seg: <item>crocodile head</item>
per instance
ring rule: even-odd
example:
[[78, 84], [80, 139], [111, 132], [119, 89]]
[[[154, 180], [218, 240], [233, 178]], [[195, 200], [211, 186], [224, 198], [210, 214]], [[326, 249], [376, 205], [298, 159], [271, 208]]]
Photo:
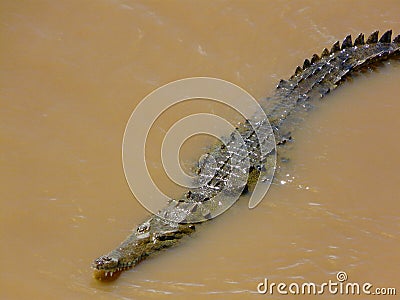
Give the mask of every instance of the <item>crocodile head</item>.
[[107, 281], [116, 279], [122, 271], [132, 267], [139, 263], [142, 259], [148, 255], [149, 250], [156, 245], [152, 242], [149, 234], [138, 234], [134, 232], [127, 241], [111, 252], [96, 259], [92, 264], [94, 278]]
[[94, 278], [104, 281], [109, 281], [118, 278], [121, 272], [134, 266], [153, 253], [159, 250], [173, 246], [183, 237], [191, 234], [195, 229], [194, 224], [180, 224], [167, 222], [157, 217], [154, 217], [149, 220], [139, 225], [133, 233], [118, 247], [109, 253], [96, 259], [92, 264]]

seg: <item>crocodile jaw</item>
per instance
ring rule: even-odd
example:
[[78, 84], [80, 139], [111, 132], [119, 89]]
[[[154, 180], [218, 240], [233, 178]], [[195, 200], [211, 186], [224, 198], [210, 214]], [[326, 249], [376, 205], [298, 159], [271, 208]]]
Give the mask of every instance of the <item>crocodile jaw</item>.
[[108, 255], [105, 255], [98, 258], [94, 261], [92, 265], [93, 273], [94, 278], [100, 280], [113, 280], [117, 278], [122, 271], [122, 269], [120, 266], [119, 260], [116, 258], [112, 257]]
[[93, 277], [98, 280], [105, 281], [109, 281], [117, 279], [122, 272], [123, 271], [132, 267], [136, 264], [134, 264], [135, 259], [130, 257], [130, 260], [124, 263], [121, 259], [114, 257], [118, 255], [113, 255], [113, 253], [109, 253], [111, 254], [101, 256], [95, 260], [92, 264], [93, 273]]

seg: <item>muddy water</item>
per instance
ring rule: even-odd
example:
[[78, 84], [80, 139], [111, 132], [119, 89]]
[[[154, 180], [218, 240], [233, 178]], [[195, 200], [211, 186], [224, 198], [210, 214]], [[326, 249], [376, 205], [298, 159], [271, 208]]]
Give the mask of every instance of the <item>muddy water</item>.
[[[133, 197], [124, 178], [121, 160], [121, 145], [124, 128], [132, 110], [147, 93], [170, 81], [191, 76], [212, 76], [231, 81], [243, 87], [259, 99], [267, 95], [281, 77], [287, 77], [302, 60], [346, 35], [392, 28], [395, 33], [400, 33], [400, 5], [394, 1], [353, 1], [349, 9], [347, 1], [324, 2], [210, 1], [199, 2], [149, 1], [1, 1], [0, 157], [1, 163], [1, 299], [90, 299], [150, 299], [170, 296], [174, 299], [203, 299], [210, 296], [221, 299], [288, 298], [280, 295], [256, 295], [257, 284], [265, 278], [277, 283], [313, 281], [319, 284], [335, 279], [337, 271], [346, 271], [351, 282], [370, 282], [379, 287], [400, 287], [398, 262], [399, 258], [400, 234], [398, 174], [400, 145], [398, 138], [400, 104], [399, 98], [400, 63], [392, 63], [377, 71], [360, 76], [328, 97], [295, 134], [295, 146], [287, 163], [281, 167], [278, 180], [262, 203], [254, 210], [247, 210], [247, 201], [241, 201], [224, 215], [201, 227], [192, 240], [147, 262], [124, 274], [116, 282], [105, 284], [94, 281], [89, 266], [94, 258], [112, 249], [148, 214]], [[198, 142], [186, 147], [195, 157]]]

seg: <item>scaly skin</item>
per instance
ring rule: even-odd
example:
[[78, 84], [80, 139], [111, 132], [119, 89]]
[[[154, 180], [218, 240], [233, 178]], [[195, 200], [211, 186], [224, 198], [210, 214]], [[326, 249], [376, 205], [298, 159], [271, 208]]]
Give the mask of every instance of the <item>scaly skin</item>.
[[[250, 164], [249, 175], [247, 181], [247, 188], [251, 188], [259, 178], [260, 171], [273, 169], [274, 147], [268, 147], [269, 151], [261, 156], [260, 143], [282, 145], [291, 139], [291, 133], [305, 117], [315, 101], [323, 97], [338, 86], [353, 74], [368, 68], [380, 62], [400, 56], [400, 35], [391, 41], [391, 31], [387, 31], [378, 41], [378, 32], [372, 33], [364, 43], [364, 34], [359, 35], [353, 43], [350, 36], [346, 37], [341, 46], [337, 41], [330, 51], [325, 48], [320, 56], [314, 54], [311, 60], [306, 59], [302, 67], [297, 67], [294, 75], [287, 81], [281, 80], [272, 96], [261, 104], [267, 115], [274, 132], [275, 139], [267, 134], [264, 140], [259, 140], [252, 126], [247, 122], [238, 125], [238, 130], [242, 136], [249, 151], [239, 148], [231, 148], [221, 145], [215, 146], [211, 153], [216, 160], [218, 165], [213, 167], [206, 161], [198, 168], [199, 179], [205, 179], [206, 185], [189, 191], [178, 201], [172, 199], [168, 206], [139, 225], [129, 237], [119, 246], [106, 255], [97, 258], [92, 265], [95, 278], [101, 280], [112, 280], [118, 277], [122, 271], [136, 265], [147, 257], [163, 249], [176, 245], [183, 237], [188, 236], [195, 231], [195, 224], [190, 220], [210, 219], [217, 208], [214, 198], [220, 191], [226, 188], [239, 191], [247, 190], [245, 184], [240, 179], [240, 172], [236, 174], [239, 180], [230, 181], [226, 179], [233, 171], [231, 160], [236, 156], [241, 157], [248, 157]], [[263, 131], [263, 120], [256, 123]], [[162, 217], [168, 217], [174, 221], [165, 221]], [[210, 177], [210, 171], [215, 171], [214, 175]]]
[[162, 249], [171, 247], [179, 241], [182, 237], [190, 235], [195, 230], [195, 226], [191, 224], [181, 224], [168, 222], [156, 216], [152, 216], [146, 221], [139, 225], [131, 235], [117, 248], [113, 250], [108, 254], [100, 257], [93, 262], [94, 278], [101, 280], [112, 280], [118, 277], [122, 271], [134, 266], [152, 254]]

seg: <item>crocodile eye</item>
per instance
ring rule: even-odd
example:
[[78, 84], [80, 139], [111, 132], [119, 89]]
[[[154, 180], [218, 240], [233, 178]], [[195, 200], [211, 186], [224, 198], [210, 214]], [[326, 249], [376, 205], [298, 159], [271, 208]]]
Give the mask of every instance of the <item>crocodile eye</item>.
[[145, 224], [141, 224], [137, 229], [137, 233], [139, 233], [140, 234], [145, 232], [149, 230], [150, 226], [148, 223], [143, 223]]

